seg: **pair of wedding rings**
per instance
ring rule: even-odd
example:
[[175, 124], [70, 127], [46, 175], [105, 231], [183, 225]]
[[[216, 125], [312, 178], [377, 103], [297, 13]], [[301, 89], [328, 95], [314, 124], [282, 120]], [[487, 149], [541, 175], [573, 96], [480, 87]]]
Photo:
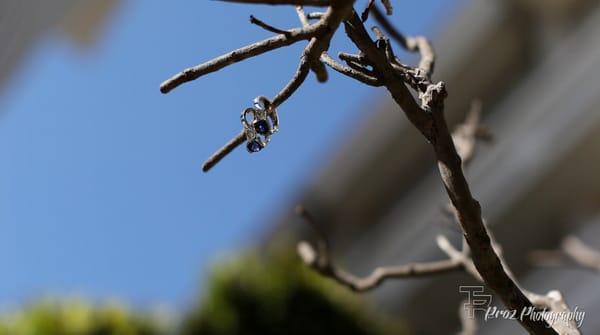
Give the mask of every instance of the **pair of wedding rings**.
[[278, 131], [279, 127], [279, 122], [277, 112], [275, 108], [269, 100], [266, 97], [260, 96], [254, 99], [254, 106], [243, 111], [241, 115], [241, 121], [246, 139], [247, 142], [246, 147], [249, 153], [253, 153], [258, 152], [265, 148], [269, 142], [272, 135]]

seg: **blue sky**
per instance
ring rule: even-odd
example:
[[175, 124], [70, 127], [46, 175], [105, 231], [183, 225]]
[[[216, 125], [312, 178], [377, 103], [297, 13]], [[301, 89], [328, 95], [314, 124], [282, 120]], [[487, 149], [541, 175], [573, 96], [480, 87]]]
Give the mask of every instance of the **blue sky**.
[[[340, 141], [347, 130], [369, 115], [364, 105], [383, 93], [332, 73], [328, 84], [317, 84], [312, 75], [296, 95], [280, 107], [281, 129], [264, 152], [250, 156], [244, 149], [236, 151], [207, 175], [199, 170], [204, 159], [240, 130], [239, 113], [258, 95], [273, 96], [288, 81], [296, 67], [303, 43], [237, 64], [162, 96], [158, 84], [179, 70], [270, 35], [247, 21], [251, 13], [281, 28], [298, 26], [293, 9], [238, 5], [209, 1], [185, 1], [131, 0], [119, 5], [94, 46], [80, 51], [56, 32], [49, 32], [34, 48], [0, 98], [0, 306], [15, 305], [39, 296], [53, 295], [120, 299], [134, 305], [166, 304], [177, 307], [190, 301], [198, 291], [207, 268], [221, 257], [253, 244], [281, 211], [291, 206], [294, 197]], [[397, 1], [395, 21], [407, 33], [430, 33], [436, 30], [433, 19], [446, 18], [459, 0]], [[354, 51], [339, 33], [331, 50]], [[402, 13], [419, 13], [419, 17]]]

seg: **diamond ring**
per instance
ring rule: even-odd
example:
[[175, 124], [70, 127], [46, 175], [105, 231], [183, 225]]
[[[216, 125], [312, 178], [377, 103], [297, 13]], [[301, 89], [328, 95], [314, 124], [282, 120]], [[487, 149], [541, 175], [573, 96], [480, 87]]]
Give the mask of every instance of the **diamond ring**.
[[254, 106], [246, 109], [241, 113], [241, 121], [247, 141], [246, 149], [251, 153], [258, 152], [265, 148], [273, 134], [278, 131], [279, 127], [278, 115], [276, 110], [270, 101], [266, 97], [260, 96], [254, 99]]

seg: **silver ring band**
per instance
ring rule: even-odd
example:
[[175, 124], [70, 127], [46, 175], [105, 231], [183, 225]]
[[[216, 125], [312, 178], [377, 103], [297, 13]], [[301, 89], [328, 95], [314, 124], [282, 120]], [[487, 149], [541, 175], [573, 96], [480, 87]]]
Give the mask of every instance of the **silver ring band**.
[[279, 119], [276, 110], [270, 101], [265, 96], [259, 96], [254, 99], [254, 107], [246, 108], [241, 114], [241, 121], [247, 141], [247, 150], [252, 153], [260, 151], [265, 148], [270, 141], [270, 137], [279, 130]]

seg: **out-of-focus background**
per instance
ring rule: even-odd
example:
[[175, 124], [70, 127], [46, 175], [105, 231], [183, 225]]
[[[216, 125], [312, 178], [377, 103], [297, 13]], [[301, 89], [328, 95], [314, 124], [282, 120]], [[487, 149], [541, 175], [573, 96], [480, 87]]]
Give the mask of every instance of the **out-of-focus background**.
[[[202, 161], [240, 129], [239, 114], [258, 95], [272, 96], [290, 79], [300, 56], [302, 43], [230, 67], [163, 95], [157, 90], [160, 82], [182, 69], [270, 35], [247, 21], [251, 13], [282, 29], [299, 25], [294, 9], [207, 2], [120, 0], [5, 0], [0, 3], [0, 314], [0, 334], [159, 334], [175, 329], [192, 334], [280, 333], [295, 328], [300, 333], [389, 334], [396, 333], [440, 334], [458, 330], [459, 285], [471, 282], [462, 274], [387, 283], [371, 294], [359, 298], [306, 271], [293, 256], [293, 244], [311, 233], [293, 214], [293, 206], [303, 202], [327, 228], [337, 259], [350, 270], [363, 275], [376, 266], [440, 259], [433, 239], [440, 233], [457, 240], [461, 233], [443, 214], [445, 198], [428, 146], [384, 93], [331, 73], [328, 84], [318, 84], [312, 77], [281, 109], [281, 129], [267, 149], [255, 156], [238, 149], [207, 175], [199, 171]], [[483, 101], [484, 122], [496, 136], [493, 144], [482, 146], [467, 173], [488, 221], [523, 286], [539, 293], [560, 288], [569, 302], [588, 312], [582, 330], [595, 334], [600, 328], [599, 274], [572, 267], [541, 267], [528, 261], [531, 250], [556, 248], [565, 235], [575, 234], [595, 248], [600, 226], [600, 114], [596, 108], [600, 102], [600, 6], [593, 0], [518, 0], [506, 1], [429, 0], [395, 2], [394, 23], [405, 33], [431, 36], [440, 57], [435, 77], [448, 83], [447, 117], [452, 124], [460, 123], [474, 98]], [[523, 333], [514, 321], [482, 323], [480, 334]], [[331, 45], [334, 51], [355, 51], [340, 33]]]

